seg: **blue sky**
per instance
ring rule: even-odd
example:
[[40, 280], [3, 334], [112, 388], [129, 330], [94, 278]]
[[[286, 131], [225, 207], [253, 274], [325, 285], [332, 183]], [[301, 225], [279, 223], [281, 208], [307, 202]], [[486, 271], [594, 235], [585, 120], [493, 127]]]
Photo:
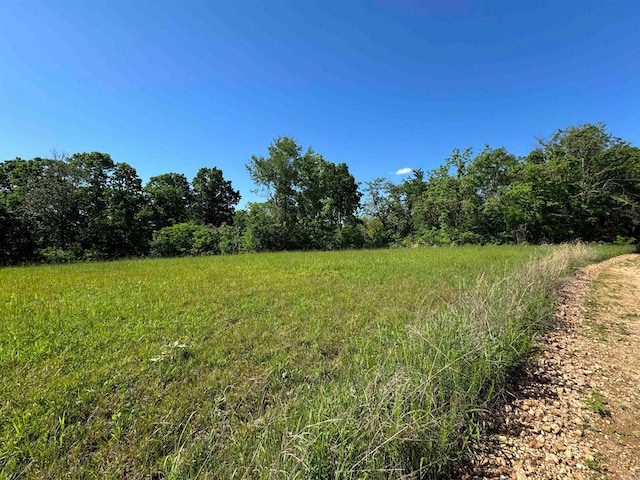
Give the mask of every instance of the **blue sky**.
[[538, 137], [546, 137], [559, 128], [589, 122], [605, 122], [612, 133], [638, 146], [640, 142], [640, 5], [636, 0], [536, 1], [395, 0], [289, 1], [159, 1], [127, 0], [59, 1], [0, 0], [0, 160], [50, 155], [53, 149], [66, 152], [101, 151], [135, 167], [143, 180], [162, 173], [181, 172], [191, 179], [200, 167], [218, 166], [248, 202], [257, 200], [245, 166], [252, 154], [265, 155], [269, 144], [278, 134], [291, 136], [335, 163], [346, 162], [359, 183], [381, 176], [401, 180], [394, 172], [403, 168], [435, 169], [457, 147], [503, 146], [516, 155], [527, 155]]

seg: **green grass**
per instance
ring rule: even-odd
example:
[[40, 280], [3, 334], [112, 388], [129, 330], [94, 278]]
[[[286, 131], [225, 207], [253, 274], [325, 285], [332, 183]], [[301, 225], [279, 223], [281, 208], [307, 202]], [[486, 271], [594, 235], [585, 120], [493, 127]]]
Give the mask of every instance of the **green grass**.
[[619, 253], [625, 248], [564, 249], [550, 270], [548, 261], [524, 268], [532, 257], [546, 258], [558, 249], [527, 247], [461, 247], [343, 252], [263, 254], [12, 268], [0, 269], [0, 478], [399, 478], [412, 474], [439, 476], [461, 457], [478, 430], [472, 421], [526, 355], [542, 318], [550, 311], [554, 282], [573, 265]]
[[597, 414], [601, 417], [611, 417], [611, 412], [607, 407], [607, 403], [604, 397], [600, 391], [592, 388], [591, 394], [585, 399], [585, 402], [593, 412]]
[[587, 467], [595, 472], [603, 474], [606, 472], [606, 469], [602, 463], [603, 457], [600, 455], [593, 456], [589, 456], [584, 459], [584, 462]]

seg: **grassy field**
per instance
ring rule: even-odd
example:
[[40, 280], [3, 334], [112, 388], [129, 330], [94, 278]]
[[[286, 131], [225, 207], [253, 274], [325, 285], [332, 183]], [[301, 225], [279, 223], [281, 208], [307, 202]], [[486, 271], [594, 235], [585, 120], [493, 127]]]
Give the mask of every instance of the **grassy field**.
[[491, 247], [487, 246], [366, 251], [262, 254], [9, 268], [0, 271], [0, 478], [412, 478], [417, 474], [438, 476], [459, 459], [478, 430], [473, 419], [522, 360], [542, 319], [550, 310], [554, 282], [574, 265], [621, 253], [623, 248]]

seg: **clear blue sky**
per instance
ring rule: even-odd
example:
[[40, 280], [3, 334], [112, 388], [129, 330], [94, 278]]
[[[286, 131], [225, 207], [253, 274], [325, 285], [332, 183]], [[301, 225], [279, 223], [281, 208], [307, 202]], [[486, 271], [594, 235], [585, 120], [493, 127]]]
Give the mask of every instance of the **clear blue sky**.
[[331, 162], [345, 162], [360, 183], [382, 175], [400, 181], [396, 171], [402, 168], [430, 169], [440, 165], [455, 147], [503, 146], [517, 155], [525, 155], [534, 145], [536, 136], [548, 137], [557, 128], [603, 120], [613, 134], [640, 145], [640, 4], [635, 0], [529, 1], [401, 0], [247, 1], [157, 1], [127, 0], [58, 1], [0, 0], [0, 160], [50, 155], [52, 148], [66, 152], [101, 151], [135, 167], [143, 180], [160, 173], [181, 172], [191, 179], [200, 167], [217, 166], [248, 201], [256, 200], [244, 166], [252, 154], [263, 155], [276, 135], [294, 136], [303, 147], [311, 146]]

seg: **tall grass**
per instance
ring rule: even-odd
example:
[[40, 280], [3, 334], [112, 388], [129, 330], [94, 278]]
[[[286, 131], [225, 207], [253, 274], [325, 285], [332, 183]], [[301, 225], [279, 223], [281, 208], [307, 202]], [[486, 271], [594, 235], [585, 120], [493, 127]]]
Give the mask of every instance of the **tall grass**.
[[522, 361], [552, 307], [555, 284], [573, 266], [620, 252], [611, 248], [464, 247], [391, 251], [277, 254], [2, 269], [0, 273], [0, 478], [403, 478], [438, 477], [461, 457], [478, 431], [476, 417]]
[[[582, 245], [553, 248], [549, 254], [515, 269], [499, 280], [483, 274], [471, 285], [461, 284], [461, 295], [434, 314], [418, 318], [403, 330], [382, 333], [385, 338], [375, 338], [375, 344], [386, 344], [385, 352], [372, 365], [369, 356], [353, 358], [354, 363], [342, 377], [310, 395], [302, 394], [303, 400], [282, 409], [272, 410], [257, 433], [251, 462], [239, 471], [220, 469], [223, 475], [264, 478], [439, 478], [464, 457], [473, 441], [481, 432], [478, 416], [524, 362], [532, 347], [536, 334], [542, 330], [553, 309], [553, 296], [559, 281], [575, 267], [602, 257], [603, 252]], [[368, 352], [364, 344], [360, 351]]]

